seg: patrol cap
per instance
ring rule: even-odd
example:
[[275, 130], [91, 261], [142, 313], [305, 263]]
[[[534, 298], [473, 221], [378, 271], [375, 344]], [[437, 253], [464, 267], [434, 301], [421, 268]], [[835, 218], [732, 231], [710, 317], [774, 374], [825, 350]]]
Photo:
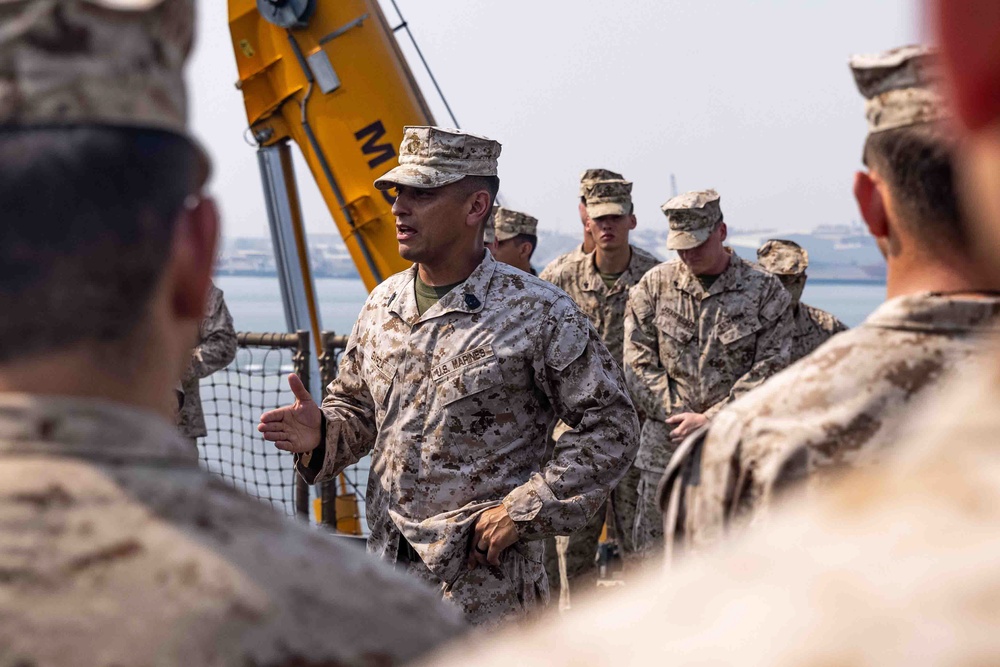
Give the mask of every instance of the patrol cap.
[[399, 164], [373, 183], [376, 188], [383, 190], [399, 185], [404, 185], [419, 188], [435, 188], [454, 183], [467, 176], [496, 176], [501, 144], [495, 140], [458, 130], [426, 126], [406, 126], [399, 153]]
[[865, 110], [870, 134], [898, 128], [941, 120], [949, 115], [947, 106], [937, 87], [940, 77], [940, 69], [936, 51], [928, 47], [916, 45], [910, 45], [871, 55], [855, 55], [850, 60], [850, 65], [857, 87], [866, 100]]
[[495, 230], [495, 219], [499, 206], [495, 204], [492, 209], [490, 216], [489, 215], [484, 226], [484, 237], [483, 239], [484, 245], [491, 245], [496, 241]]
[[538, 220], [532, 216], [502, 207], [496, 207], [494, 214], [495, 232], [495, 237], [498, 242], [513, 238], [520, 234], [537, 235], [537, 226]]
[[9, 127], [47, 127], [92, 125], [169, 131], [188, 139], [200, 153], [206, 178], [210, 162], [207, 155], [188, 129], [187, 93], [182, 71], [194, 42], [194, 0], [52, 0], [0, 2], [0, 25], [4, 26], [0, 46], [0, 124]]
[[765, 242], [757, 252], [758, 263], [768, 272], [777, 275], [793, 276], [800, 275], [805, 272], [808, 266], [808, 254], [806, 250], [793, 241], [777, 239], [772, 239]]
[[586, 186], [592, 182], [608, 180], [625, 180], [621, 174], [602, 168], [592, 168], [584, 171], [580, 177], [580, 198], [584, 197]]
[[588, 182], [584, 189], [584, 200], [588, 217], [593, 220], [606, 215], [627, 215], [632, 213], [632, 207], [631, 190], [634, 183], [621, 179]]
[[711, 234], [717, 223], [723, 219], [720, 204], [720, 196], [714, 189], [693, 191], [676, 196], [662, 205], [661, 209], [667, 218], [670, 230], [666, 247], [671, 250], [685, 250], [694, 248], [704, 243]]

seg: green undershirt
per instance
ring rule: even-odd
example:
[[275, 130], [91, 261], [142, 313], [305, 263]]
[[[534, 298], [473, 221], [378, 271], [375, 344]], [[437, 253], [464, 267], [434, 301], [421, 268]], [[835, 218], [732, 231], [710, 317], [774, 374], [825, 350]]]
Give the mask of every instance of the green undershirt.
[[418, 312], [421, 315], [456, 287], [462, 284], [464, 281], [459, 282], [451, 285], [441, 286], [434, 286], [428, 285], [421, 280], [418, 273], [415, 279], [415, 295], [417, 304]]
[[699, 281], [707, 292], [711, 287], [722, 274], [717, 275], [698, 275], [696, 276]]
[[620, 277], [622, 276], [624, 272], [612, 273], [607, 273], [602, 271], [598, 271], [602, 280], [608, 289], [612, 288]]

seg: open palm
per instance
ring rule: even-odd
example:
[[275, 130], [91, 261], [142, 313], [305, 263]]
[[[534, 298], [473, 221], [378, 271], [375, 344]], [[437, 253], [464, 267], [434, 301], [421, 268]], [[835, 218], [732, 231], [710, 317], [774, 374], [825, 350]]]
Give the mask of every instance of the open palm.
[[298, 376], [293, 373], [288, 376], [289, 386], [296, 400], [293, 404], [265, 412], [261, 416], [257, 429], [266, 440], [273, 442], [278, 449], [295, 453], [309, 453], [319, 445], [321, 433], [322, 412], [307, 390]]

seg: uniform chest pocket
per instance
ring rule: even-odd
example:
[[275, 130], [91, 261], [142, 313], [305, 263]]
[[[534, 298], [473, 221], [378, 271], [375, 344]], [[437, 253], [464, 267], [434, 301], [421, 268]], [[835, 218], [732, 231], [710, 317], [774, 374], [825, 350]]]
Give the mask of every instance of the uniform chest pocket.
[[670, 310], [659, 311], [654, 321], [659, 334], [661, 357], [665, 359], [677, 359], [690, 342], [694, 339], [696, 332], [695, 324], [689, 320]]
[[369, 360], [369, 368], [366, 380], [372, 397], [379, 406], [384, 406], [388, 397], [397, 372], [396, 365], [388, 359], [373, 355]]
[[503, 374], [490, 346], [485, 346], [472, 351], [461, 354], [446, 360], [431, 371], [436, 383], [438, 398], [443, 406], [449, 405], [467, 397], [479, 395], [485, 400], [493, 400], [503, 384]]
[[749, 338], [763, 327], [757, 318], [752, 318], [729, 323], [721, 323], [719, 340], [724, 345], [728, 346], [745, 342], [755, 342], [755, 339]]

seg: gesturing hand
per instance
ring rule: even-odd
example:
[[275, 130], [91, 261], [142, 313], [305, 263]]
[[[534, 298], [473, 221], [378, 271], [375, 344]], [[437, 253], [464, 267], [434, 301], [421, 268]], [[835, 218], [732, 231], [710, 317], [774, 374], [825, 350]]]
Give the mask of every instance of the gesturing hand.
[[304, 453], [311, 452], [319, 445], [321, 433], [322, 412], [297, 375], [293, 373], [288, 376], [288, 384], [296, 400], [292, 405], [268, 411], [262, 414], [257, 429], [266, 440], [273, 442], [278, 449], [295, 453]]
[[680, 442], [703, 426], [708, 423], [708, 419], [704, 414], [687, 412], [679, 414], [669, 418], [665, 423], [669, 425], [677, 425], [677, 428], [671, 431], [670, 437], [673, 442]]
[[500, 566], [500, 556], [504, 550], [515, 543], [519, 538], [515, 524], [503, 504], [482, 513], [476, 522], [471, 540], [467, 566], [472, 570], [478, 564]]

